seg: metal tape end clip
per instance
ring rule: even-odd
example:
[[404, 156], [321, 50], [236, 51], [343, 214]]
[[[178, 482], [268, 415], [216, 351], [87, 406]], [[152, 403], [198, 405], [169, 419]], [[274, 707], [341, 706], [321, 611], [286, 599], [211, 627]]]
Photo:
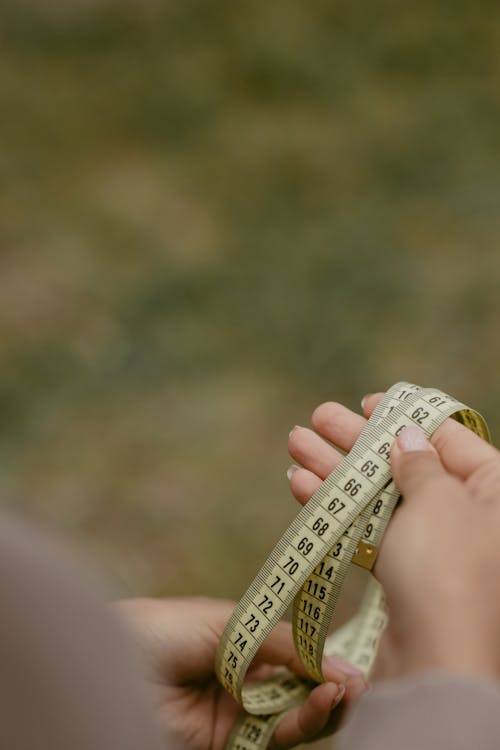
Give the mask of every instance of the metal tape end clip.
[[357, 549], [352, 558], [352, 562], [357, 565], [368, 570], [372, 569], [376, 560], [378, 552], [378, 547], [364, 541], [360, 541]]

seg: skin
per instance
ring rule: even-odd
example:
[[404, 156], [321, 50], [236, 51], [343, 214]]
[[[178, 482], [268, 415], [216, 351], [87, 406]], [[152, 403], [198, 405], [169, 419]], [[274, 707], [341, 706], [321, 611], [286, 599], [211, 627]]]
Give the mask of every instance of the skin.
[[[418, 428], [404, 431], [393, 446], [391, 456], [393, 475], [403, 496], [385, 533], [374, 570], [375, 575], [384, 587], [390, 621], [383, 636], [374, 673], [374, 679], [399, 677], [430, 669], [443, 669], [496, 678], [500, 675], [500, 597], [500, 556], [497, 551], [500, 532], [500, 453], [457, 422], [448, 419], [434, 434], [430, 443]], [[289, 435], [289, 453], [301, 465], [288, 471], [292, 492], [299, 502], [305, 503], [342, 458], [340, 450], [348, 452], [383, 394], [371, 394], [363, 400], [363, 417], [337, 403], [329, 402], [317, 407], [312, 416], [312, 429], [297, 427]]]
[[[177, 740], [179, 747], [195, 750], [222, 750], [241, 708], [218, 682], [214, 673], [214, 662], [217, 645], [225, 625], [235, 606], [234, 602], [200, 598], [161, 599], [126, 599], [114, 605], [115, 611], [131, 631], [141, 650], [148, 668], [147, 680], [166, 739], [166, 746]], [[313, 689], [305, 703], [287, 714], [276, 728], [270, 746], [276, 750], [285, 750], [298, 744], [316, 740], [335, 731], [346, 709], [367, 687], [359, 671], [338, 659], [329, 657], [323, 664], [327, 681]], [[268, 677], [278, 667], [285, 666], [300, 675], [306, 676], [295, 654], [290, 623], [281, 622], [262, 646], [249, 676], [250, 680]]]
[[[403, 496], [383, 539], [374, 572], [384, 586], [390, 621], [383, 636], [375, 668], [375, 679], [395, 678], [431, 668], [464, 671], [488, 678], [500, 676], [500, 607], [499, 603], [500, 557], [497, 552], [500, 535], [500, 454], [456, 422], [448, 420], [434, 433], [432, 444], [413, 434], [409, 451], [404, 431], [393, 447], [391, 456], [394, 478]], [[240, 708], [217, 682], [213, 670], [216, 647], [235, 602], [200, 599], [136, 599], [116, 603], [116, 611], [133, 633], [149, 666], [148, 683], [167, 734], [189, 750], [222, 750]], [[382, 394], [372, 394], [365, 398], [363, 416], [331, 401], [318, 407], [312, 415], [312, 429], [297, 427], [289, 434], [289, 453], [297, 463], [288, 472], [293, 495], [304, 505], [342, 458], [342, 451], [349, 451]], [[328, 681], [314, 689], [304, 705], [289, 712], [276, 729], [271, 745], [276, 750], [282, 750], [326, 735], [336, 730], [346, 709], [367, 687], [358, 671], [334, 658], [323, 665]], [[281, 665], [303, 674], [295, 655], [289, 623], [280, 623], [265, 643], [252, 668], [252, 679], [264, 678]]]

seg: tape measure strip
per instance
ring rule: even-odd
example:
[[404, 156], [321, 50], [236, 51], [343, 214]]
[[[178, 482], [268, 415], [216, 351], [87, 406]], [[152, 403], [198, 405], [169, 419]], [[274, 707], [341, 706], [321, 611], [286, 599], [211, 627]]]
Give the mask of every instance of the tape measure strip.
[[257, 650], [293, 600], [293, 631], [296, 650], [305, 668], [315, 682], [322, 682], [321, 661], [324, 652], [334, 651], [368, 673], [373, 660], [378, 640], [385, 623], [382, 591], [372, 579], [358, 615], [338, 632], [327, 638], [328, 629], [343, 582], [353, 558], [369, 568], [398, 498], [398, 494], [391, 479], [389, 453], [393, 440], [405, 425], [417, 424], [429, 435], [449, 416], [453, 416], [482, 437], [489, 440], [488, 428], [480, 415], [440, 391], [420, 388], [409, 383], [398, 383], [389, 390], [373, 414], [350, 452], [329, 476], [287, 529], [236, 608], [222, 636], [216, 656], [216, 671], [222, 684], [246, 708], [228, 740], [227, 747], [237, 750], [254, 750], [265, 747], [283, 713], [303, 701], [314, 684], [285, 671], [263, 683], [244, 685], [245, 674]]
[[[296, 597], [294, 609], [294, 631], [296, 648], [304, 666], [318, 682], [323, 681], [321, 666], [323, 647], [337, 601], [350, 566], [351, 560], [371, 569], [375, 561], [376, 552], [399, 495], [390, 477], [382, 491], [377, 495], [329, 554], [329, 561], [335, 562], [335, 556], [338, 560], [338, 568], [333, 570], [335, 581], [330, 591], [326, 581], [322, 583], [324, 590], [319, 586], [320, 594], [324, 591], [327, 602], [325, 616], [319, 618], [317, 642], [316, 647], [307, 641], [304, 635], [298, 633], [305, 628], [310, 631], [314, 626], [306, 622], [299, 616], [300, 606], [309, 608], [312, 576], [307, 579], [302, 589], [300, 603]], [[362, 434], [370, 439], [372, 426], [388, 418], [397, 407], [421, 389], [411, 384], [400, 384], [390, 389], [377, 407]], [[372, 660], [364, 652], [357, 654], [356, 665], [367, 673]], [[389, 461], [391, 441], [387, 440], [380, 445], [377, 453]], [[363, 465], [368, 475], [378, 470], [377, 460], [368, 458]], [[331, 567], [320, 564], [313, 575], [321, 580], [331, 571]], [[366, 560], [356, 551], [362, 544], [366, 546], [368, 541], [372, 559]], [[386, 620], [381, 617], [382, 601], [379, 608], [379, 616], [380, 630]], [[337, 497], [330, 503], [341, 502]], [[370, 594], [370, 601], [373, 602], [374, 594]], [[359, 638], [353, 638], [354, 642], [359, 642]], [[377, 599], [382, 599], [379, 591]], [[353, 537], [350, 541], [349, 534]]]

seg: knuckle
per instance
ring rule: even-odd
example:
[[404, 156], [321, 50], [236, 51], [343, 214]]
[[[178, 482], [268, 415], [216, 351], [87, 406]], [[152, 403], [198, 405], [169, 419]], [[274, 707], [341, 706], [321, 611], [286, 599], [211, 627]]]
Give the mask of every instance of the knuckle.
[[467, 487], [473, 495], [481, 497], [488, 496], [494, 493], [500, 497], [500, 458], [497, 456], [493, 456], [482, 463], [480, 467], [467, 479]]
[[400, 454], [399, 465], [400, 471], [412, 477], [416, 477], [424, 479], [431, 473], [435, 473], [437, 468], [434, 455], [429, 452], [419, 451], [411, 451]]
[[455, 493], [462, 488], [462, 483], [456, 478], [446, 472], [440, 464], [439, 460], [434, 454], [426, 452], [411, 452], [401, 456], [400, 473], [405, 494], [423, 491], [425, 495], [433, 498], [437, 495], [445, 497], [450, 493]]

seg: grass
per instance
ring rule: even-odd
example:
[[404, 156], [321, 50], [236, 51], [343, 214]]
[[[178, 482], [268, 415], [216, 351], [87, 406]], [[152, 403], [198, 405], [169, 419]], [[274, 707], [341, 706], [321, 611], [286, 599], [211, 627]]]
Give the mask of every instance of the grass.
[[238, 598], [295, 509], [285, 482], [287, 432], [294, 423], [307, 423], [314, 404], [330, 398], [357, 408], [362, 394], [404, 379], [443, 388], [483, 411], [497, 436], [500, 422], [499, 358], [500, 116], [499, 84], [500, 11], [496, 3], [378, 3], [192, 2], [33, 2], [4, 2], [0, 74], [0, 177], [2, 184], [0, 223], [0, 479], [4, 495], [70, 534], [108, 575], [120, 593], [198, 593]]

